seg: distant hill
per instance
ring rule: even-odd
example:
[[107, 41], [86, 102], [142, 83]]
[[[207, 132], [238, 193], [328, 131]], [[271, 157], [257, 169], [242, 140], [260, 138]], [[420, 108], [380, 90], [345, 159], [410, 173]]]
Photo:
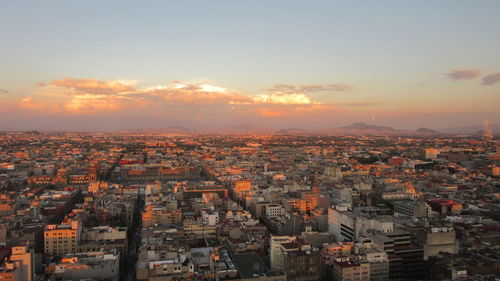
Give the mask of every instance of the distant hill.
[[416, 130], [415, 131], [415, 132], [425, 134], [438, 134], [440, 133], [432, 129], [426, 128], [422, 128], [424, 127], [420, 128]]
[[325, 129], [315, 130], [309, 132], [314, 134], [335, 135], [346, 134], [353, 135], [389, 135], [398, 134], [399, 131], [391, 127], [384, 126], [374, 125], [358, 122], [350, 125], [342, 127]]
[[396, 131], [394, 128], [386, 126], [372, 125], [360, 122], [358, 122], [344, 127], [340, 127], [340, 129], [346, 130], [350, 130], [369, 131], [388, 131], [392, 132]]

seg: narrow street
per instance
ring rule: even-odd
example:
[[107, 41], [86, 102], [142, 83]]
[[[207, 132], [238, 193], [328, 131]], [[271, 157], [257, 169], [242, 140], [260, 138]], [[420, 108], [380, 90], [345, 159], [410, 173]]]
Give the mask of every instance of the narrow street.
[[144, 205], [144, 196], [140, 191], [139, 193], [138, 200], [135, 211], [132, 227], [128, 233], [128, 255], [124, 265], [121, 271], [121, 280], [125, 280], [132, 281], [136, 280], [136, 276], [135, 267], [137, 261], [139, 248], [141, 242], [141, 238], [142, 220], [141, 215]]

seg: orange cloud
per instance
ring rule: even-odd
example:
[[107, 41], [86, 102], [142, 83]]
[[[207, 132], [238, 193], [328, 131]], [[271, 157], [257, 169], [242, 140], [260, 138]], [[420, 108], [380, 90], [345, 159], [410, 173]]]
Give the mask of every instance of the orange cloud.
[[81, 95], [74, 95], [70, 102], [65, 104], [64, 107], [68, 112], [75, 113], [90, 113], [100, 111], [114, 111], [124, 109], [120, 99], [106, 95], [98, 95], [85, 93]]
[[157, 86], [150, 90], [146, 90], [143, 94], [157, 96], [170, 103], [176, 103], [198, 105], [222, 104], [239, 103], [250, 102], [251, 100], [249, 97], [235, 92], [231, 92], [225, 88], [214, 86], [207, 84], [183, 84], [177, 83], [170, 86]]
[[31, 97], [26, 97], [22, 99], [21, 100], [19, 104], [20, 108], [28, 110], [28, 112], [35, 113], [39, 113], [43, 112], [44, 113], [57, 114], [61, 112], [61, 107], [59, 104], [55, 104], [47, 101], [36, 101]]
[[[278, 92], [254, 95], [250, 95], [218, 86], [205, 83], [183, 83], [175, 81], [168, 85], [162, 85], [151, 87], [138, 87], [134, 81], [104, 81], [97, 79], [84, 79], [67, 78], [60, 80], [54, 80], [47, 84], [41, 82], [39, 89], [33, 93], [33, 97], [27, 97], [19, 102], [22, 108], [38, 112], [49, 111], [74, 115], [83, 114], [97, 114], [111, 112], [129, 112], [135, 110], [148, 109], [153, 114], [166, 114], [166, 112], [175, 112], [179, 114], [201, 115], [242, 114], [249, 116], [254, 115], [265, 117], [299, 116], [305, 116], [313, 114], [320, 114], [331, 111], [340, 111], [334, 105], [322, 103], [314, 100], [304, 92], [292, 92], [293, 86], [282, 85], [277, 88], [291, 90], [287, 92]], [[315, 91], [333, 86], [329, 85], [310, 85], [297, 88], [306, 91]]]
[[80, 79], [66, 78], [61, 80], [55, 80], [50, 82], [50, 85], [55, 86], [69, 88], [88, 93], [99, 94], [110, 94], [127, 92], [131, 92], [137, 90], [133, 85], [136, 81], [102, 81], [98, 79]]

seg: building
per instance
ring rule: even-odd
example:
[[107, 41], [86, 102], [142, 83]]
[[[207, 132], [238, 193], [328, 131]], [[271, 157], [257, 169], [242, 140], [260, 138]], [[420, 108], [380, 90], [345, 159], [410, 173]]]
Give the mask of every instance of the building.
[[250, 281], [287, 281], [286, 275], [280, 271], [270, 271], [266, 266], [262, 260], [257, 254], [253, 253], [246, 254], [236, 254], [232, 256], [235, 265], [238, 271], [240, 278], [239, 280]]
[[400, 201], [394, 201], [394, 216], [406, 216], [418, 218], [422, 218], [427, 217], [430, 212], [430, 208], [425, 201], [421, 200], [404, 200]]
[[219, 221], [219, 213], [216, 211], [211, 211], [203, 210], [202, 213], [202, 218], [205, 223], [207, 223], [207, 225], [212, 226], [216, 225]]
[[164, 207], [156, 207], [153, 205], [147, 205], [146, 210], [142, 213], [142, 217], [143, 227], [147, 227], [157, 225], [165, 225], [178, 224], [182, 223], [182, 210], [170, 210]]
[[374, 249], [366, 254], [366, 259], [370, 264], [370, 281], [385, 281], [389, 280], [389, 261], [388, 254], [384, 252], [375, 250]]
[[391, 216], [384, 216], [376, 214], [376, 209], [371, 210], [367, 209], [356, 209], [351, 211], [347, 207], [341, 206], [335, 206], [335, 208], [328, 208], [328, 218], [329, 232], [335, 235], [336, 239], [339, 241], [357, 241], [362, 235], [366, 235], [370, 231], [378, 231], [382, 233], [388, 233], [392, 232], [394, 228], [394, 224]]
[[437, 159], [440, 153], [441, 152], [437, 149], [433, 148], [425, 148], [424, 151], [423, 156], [425, 160], [432, 160]]
[[219, 198], [229, 199], [228, 198], [228, 190], [226, 187], [218, 185], [212, 185], [208, 186], [206, 185], [204, 186], [184, 186], [182, 192], [184, 200], [185, 199], [198, 198], [202, 198], [203, 194], [206, 193], [214, 193], [218, 194]]
[[269, 218], [273, 218], [278, 217], [284, 215], [285, 211], [285, 210], [282, 205], [276, 204], [266, 204], [265, 207], [265, 215]]
[[91, 228], [87, 228], [83, 231], [81, 236], [81, 240], [90, 241], [95, 241], [100, 242], [104, 241], [125, 240], [127, 239], [127, 227], [121, 227], [99, 226]]
[[497, 177], [499, 177], [500, 175], [500, 166], [492, 165], [491, 168], [491, 172], [492, 176]]
[[236, 200], [240, 200], [244, 199], [246, 194], [250, 193], [252, 189], [252, 182], [248, 180], [238, 180], [240, 181], [235, 181], [232, 192], [232, 198]]
[[8, 260], [3, 260], [0, 264], [0, 280], [11, 280], [13, 281], [22, 280], [21, 264], [19, 262]]
[[12, 252], [10, 257], [10, 261], [19, 262], [19, 268], [21, 279], [20, 280], [30, 281], [33, 280], [34, 270], [34, 256], [33, 249], [31, 249], [27, 246], [16, 246], [12, 248]]
[[0, 280], [25, 281], [29, 281], [34, 280], [34, 255], [33, 250], [27, 246], [16, 246], [12, 247], [6, 247], [0, 248]]
[[354, 281], [352, 280], [361, 281], [370, 281], [370, 263], [365, 260], [360, 260], [343, 257], [338, 257], [334, 262], [332, 268], [334, 281]]
[[65, 255], [71, 253], [75, 253], [79, 242], [82, 230], [81, 228], [81, 224], [78, 220], [74, 220], [67, 223], [68, 224], [52, 225], [46, 225], [44, 233], [44, 253], [47, 254], [60, 256]]
[[460, 214], [462, 210], [463, 206], [458, 202], [451, 200], [443, 198], [438, 198], [434, 199], [428, 200], [428, 204], [430, 205], [433, 211], [437, 212], [442, 215], [451, 214]]
[[98, 181], [98, 176], [100, 168], [100, 164], [99, 161], [92, 161], [88, 171], [88, 182], [90, 183], [94, 183]]
[[302, 239], [294, 237], [275, 237], [271, 237], [271, 269], [277, 271], [283, 271], [286, 275], [288, 280], [292, 281], [297, 280], [319, 280], [321, 276], [320, 267], [320, 259], [321, 255], [318, 249], [306, 244]]
[[458, 242], [456, 239], [456, 234], [453, 228], [449, 227], [431, 227], [433, 228], [428, 228], [422, 231], [417, 231], [417, 240], [419, 244], [423, 245], [424, 253], [424, 259], [428, 260], [429, 257], [436, 256], [440, 253], [458, 254], [459, 248]]
[[424, 254], [423, 248], [412, 243], [412, 237], [410, 233], [403, 230], [397, 229], [391, 233], [381, 233], [379, 232], [373, 235], [370, 235], [370, 238], [373, 243], [373, 247], [377, 250], [387, 253], [389, 261], [389, 279], [419, 280], [423, 278], [425, 273]]
[[144, 248], [141, 248], [136, 266], [136, 280], [180, 280], [180, 278], [186, 278], [188, 281], [194, 274], [194, 264], [191, 257], [191, 253], [188, 249], [180, 247], [179, 248], [167, 247], [164, 245], [160, 247], [156, 247], [152, 244]]
[[282, 243], [288, 243], [293, 241], [298, 238], [295, 236], [271, 236], [270, 241], [270, 260], [271, 270], [280, 270], [281, 268], [281, 252], [280, 248]]
[[86, 253], [71, 254], [63, 257], [60, 262], [55, 265], [46, 267], [46, 273], [52, 273], [52, 276], [57, 280], [102, 280], [119, 281], [120, 270], [119, 265], [120, 258], [118, 253], [110, 252], [88, 252]]
[[322, 253], [322, 260], [324, 264], [329, 265], [333, 265], [335, 258], [339, 256], [346, 256], [351, 255], [354, 244], [353, 242], [338, 242], [340, 243], [336, 243], [324, 244], [321, 251]]

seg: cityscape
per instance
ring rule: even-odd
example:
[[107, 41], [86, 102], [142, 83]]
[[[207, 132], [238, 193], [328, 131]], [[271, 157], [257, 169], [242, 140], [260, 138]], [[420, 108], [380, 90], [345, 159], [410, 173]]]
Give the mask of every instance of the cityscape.
[[387, 135], [313, 135], [271, 134], [190, 135], [147, 133], [43, 133], [32, 131], [0, 135], [1, 207], [0, 241], [4, 263], [0, 275], [5, 280], [455, 280], [497, 280], [499, 263], [500, 159], [499, 141], [489, 136], [461, 136], [441, 134]]
[[500, 281], [500, 52], [499, 0], [345, 1], [328, 0], [221, 1], [99, 1], [3, 1], [0, 5], [0, 240], [0, 281], [378, 281], [425, 280]]

